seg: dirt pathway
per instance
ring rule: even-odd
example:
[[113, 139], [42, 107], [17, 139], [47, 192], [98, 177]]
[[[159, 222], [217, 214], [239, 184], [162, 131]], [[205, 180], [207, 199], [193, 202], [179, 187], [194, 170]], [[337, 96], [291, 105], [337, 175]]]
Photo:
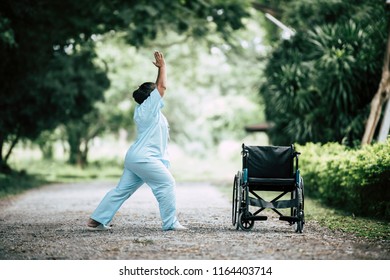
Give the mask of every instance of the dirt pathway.
[[177, 187], [177, 197], [178, 215], [180, 222], [191, 229], [185, 232], [161, 232], [157, 203], [147, 185], [140, 188], [122, 207], [113, 220], [113, 230], [109, 232], [91, 232], [86, 229], [85, 224], [88, 217], [103, 196], [115, 184], [100, 182], [91, 183], [62, 184], [47, 186], [27, 192], [13, 199], [0, 201], [0, 259], [6, 260], [33, 259], [45, 260], [50, 259], [84, 260], [133, 259], [145, 260], [156, 259], [244, 259], [291, 260], [310, 259], [331, 260], [352, 259], [390, 259], [390, 245], [388, 241], [380, 243], [370, 242], [338, 232], [333, 232], [320, 226], [314, 221], [307, 221], [304, 234], [296, 234], [287, 223], [274, 219], [263, 222], [256, 222], [251, 232], [236, 231], [231, 224], [231, 204], [229, 198], [220, 193], [215, 187], [206, 183], [179, 183]]

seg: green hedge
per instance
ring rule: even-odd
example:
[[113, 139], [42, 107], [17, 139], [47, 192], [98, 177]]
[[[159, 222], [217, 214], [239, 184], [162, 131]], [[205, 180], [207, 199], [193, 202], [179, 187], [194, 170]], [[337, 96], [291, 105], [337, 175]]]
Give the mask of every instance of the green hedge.
[[297, 150], [302, 153], [300, 157], [300, 169], [304, 180], [305, 190], [305, 194], [314, 198], [318, 198], [328, 205], [352, 212], [357, 215], [361, 215], [381, 218], [390, 219], [390, 139], [386, 143], [367, 145], [359, 149], [352, 149], [336, 143], [329, 143], [324, 145], [309, 143], [303, 146], [296, 145]]

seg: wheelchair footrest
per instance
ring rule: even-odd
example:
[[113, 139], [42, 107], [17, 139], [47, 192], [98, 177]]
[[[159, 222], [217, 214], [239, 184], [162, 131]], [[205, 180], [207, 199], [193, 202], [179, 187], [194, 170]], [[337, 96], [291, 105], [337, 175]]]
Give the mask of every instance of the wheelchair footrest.
[[299, 221], [299, 218], [294, 216], [281, 216], [280, 215], [279, 220], [290, 222], [290, 223]]
[[267, 220], [269, 218], [266, 216], [250, 216], [248, 219], [248, 220], [259, 221], [263, 220]]

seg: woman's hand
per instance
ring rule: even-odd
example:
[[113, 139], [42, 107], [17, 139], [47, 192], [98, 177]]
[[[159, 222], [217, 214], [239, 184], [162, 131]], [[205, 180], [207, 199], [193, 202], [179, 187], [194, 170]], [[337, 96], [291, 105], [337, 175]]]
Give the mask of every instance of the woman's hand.
[[165, 61], [162, 53], [158, 51], [156, 51], [154, 52], [155, 62], [152, 63], [157, 67], [160, 68], [165, 66]]

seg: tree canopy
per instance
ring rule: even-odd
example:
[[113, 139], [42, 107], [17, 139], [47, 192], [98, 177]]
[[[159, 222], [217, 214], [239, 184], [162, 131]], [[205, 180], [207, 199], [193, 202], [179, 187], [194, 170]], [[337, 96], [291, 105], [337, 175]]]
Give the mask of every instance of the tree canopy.
[[[272, 144], [338, 141], [352, 145], [362, 137], [371, 99], [378, 86], [387, 35], [388, 15], [384, 1], [326, 0], [313, 1], [263, 0], [252, 1], [226, 0], [193, 0], [152, 0], [148, 1], [104, 0], [91, 1], [5, 0], [0, 2], [0, 170], [5, 168], [12, 147], [21, 139], [35, 139], [40, 135], [61, 125], [65, 128], [71, 150], [79, 151], [83, 142], [87, 151], [90, 138], [107, 128], [114, 131], [125, 124], [123, 114], [131, 114], [132, 107], [122, 102], [128, 95], [129, 86], [139, 79], [132, 77], [127, 81], [126, 69], [134, 69], [140, 62], [138, 54], [155, 46], [169, 51], [168, 62], [181, 72], [175, 76], [177, 91], [183, 90], [181, 80], [193, 80], [187, 90], [194, 90], [196, 84], [199, 95], [187, 99], [188, 105], [177, 104], [180, 96], [173, 94], [169, 97], [172, 131], [184, 142], [191, 138], [202, 137], [212, 144], [226, 138], [227, 132], [238, 131], [256, 116], [261, 121], [262, 109], [255, 113], [256, 106], [248, 106], [246, 97], [240, 96], [256, 78], [260, 88], [259, 98], [250, 101], [264, 103], [266, 119], [274, 125], [269, 134]], [[273, 47], [265, 58], [253, 52], [253, 33], [250, 40], [235, 37], [236, 30], [251, 27], [245, 19], [250, 19], [267, 32], [266, 40], [260, 43]], [[124, 61], [116, 58], [115, 67], [102, 52], [101, 43], [111, 36], [118, 40], [114, 44], [125, 50], [127, 45], [133, 47]], [[295, 35], [288, 39], [280, 39], [278, 27], [256, 14], [251, 14], [251, 7], [274, 16], [293, 29]], [[198, 59], [210, 64], [207, 70], [197, 69]], [[190, 105], [201, 101], [205, 106], [200, 109]], [[186, 125], [191, 118], [195, 120], [192, 127]], [[209, 130], [203, 128], [201, 122], [208, 123]], [[252, 46], [238, 52], [243, 45]], [[236, 114], [246, 106], [245, 113]], [[199, 133], [194, 137], [192, 129]]]
[[[111, 31], [123, 31], [127, 42], [134, 46], [140, 47], [160, 34], [170, 30], [192, 37], [201, 38], [210, 33], [218, 32], [228, 39], [231, 31], [242, 27], [241, 19], [247, 15], [244, 5], [238, 1], [188, 1], [184, 0], [176, 1], [163, 0], [145, 1], [107, 0], [82, 1], [72, 0], [60, 1], [38, 0], [33, 1], [25, 0], [5, 0], [0, 2], [0, 76], [2, 80], [0, 87], [0, 169], [5, 166], [9, 153], [4, 154], [4, 143], [11, 143], [11, 149], [18, 140], [23, 138], [34, 139], [43, 131], [52, 129], [73, 117], [78, 108], [70, 106], [84, 100], [86, 107], [92, 108], [86, 100], [92, 102], [102, 98], [104, 86], [96, 91], [77, 89], [74, 94], [62, 91], [54, 93], [53, 88], [58, 88], [58, 80], [50, 76], [53, 67], [63, 68], [65, 74], [67, 66], [61, 64], [65, 60], [59, 59], [78, 55], [83, 45], [93, 42], [99, 34], [104, 34]], [[94, 69], [89, 67], [90, 71], [100, 71], [95, 64]], [[80, 118], [86, 112], [80, 112]], [[89, 83], [93, 81], [89, 75]]]
[[300, 1], [283, 1], [281, 20], [287, 25], [293, 27], [296, 33], [290, 40], [283, 40], [276, 44], [269, 58], [265, 73], [266, 81], [259, 92], [265, 99], [267, 119], [275, 125], [270, 132], [272, 142], [276, 144], [304, 143], [309, 141], [318, 142], [338, 141], [352, 145], [360, 140], [364, 131], [364, 123], [368, 114], [369, 104], [378, 86], [387, 37], [388, 13], [385, 8], [385, 4], [380, 1], [314, 1], [304, 0]]

